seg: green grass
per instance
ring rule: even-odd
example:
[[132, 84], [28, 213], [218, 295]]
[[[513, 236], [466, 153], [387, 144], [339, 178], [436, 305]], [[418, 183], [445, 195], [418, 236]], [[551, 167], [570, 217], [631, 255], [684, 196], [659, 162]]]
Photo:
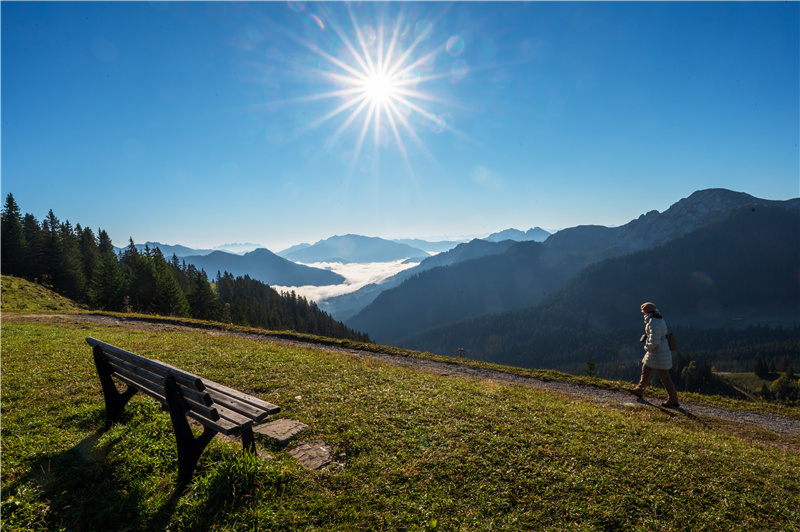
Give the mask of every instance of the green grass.
[[4, 313], [10, 311], [16, 312], [37, 313], [60, 312], [73, 312], [80, 309], [74, 302], [55, 293], [37, 284], [15, 277], [3, 275], [0, 281], [0, 307]]
[[[75, 303], [36, 284], [9, 276], [2, 276], [3, 288], [2, 312], [21, 313], [87, 313], [115, 318], [126, 321], [137, 321], [250, 334], [274, 336], [292, 340], [299, 340], [325, 346], [349, 348], [379, 353], [431, 360], [448, 364], [495, 370], [525, 377], [531, 377], [545, 381], [556, 381], [597, 387], [615, 391], [624, 391], [632, 386], [631, 382], [613, 381], [595, 377], [577, 376], [555, 370], [543, 369], [529, 369], [437, 355], [427, 352], [423, 353], [371, 343], [363, 343], [345, 339], [334, 339], [290, 331], [270, 331], [224, 323], [153, 315], [83, 310]], [[719, 396], [688, 393], [680, 393], [682, 400], [704, 405], [745, 410], [800, 419], [800, 408], [765, 402], [750, 402]], [[656, 397], [667, 398], [666, 391], [654, 385], [647, 393]]]
[[[157, 332], [66, 320], [57, 323], [2, 320], [2, 525], [4, 530], [728, 530], [800, 530], [800, 439], [728, 422], [669, 415], [654, 407], [612, 408], [592, 401], [498, 382], [448, 378], [316, 349], [284, 346], [197, 331]], [[137, 396], [128, 404], [124, 421], [103, 432], [103, 400], [85, 336], [93, 336], [145, 356], [154, 357], [282, 406], [281, 416], [299, 420], [310, 426], [290, 447], [303, 441], [324, 440], [332, 448], [334, 464], [325, 471], [307, 471], [275, 443], [259, 439], [257, 444], [275, 459], [261, 460], [240, 454], [240, 445], [215, 439], [203, 455], [194, 481], [182, 497], [170, 497], [177, 472], [175, 443], [168, 417], [152, 399]]]
[[743, 389], [752, 395], [758, 397], [762, 389], [763, 384], [769, 387], [774, 381], [762, 379], [753, 373], [751, 372], [745, 372], [743, 373], [726, 373], [721, 375], [723, 378], [739, 388]]

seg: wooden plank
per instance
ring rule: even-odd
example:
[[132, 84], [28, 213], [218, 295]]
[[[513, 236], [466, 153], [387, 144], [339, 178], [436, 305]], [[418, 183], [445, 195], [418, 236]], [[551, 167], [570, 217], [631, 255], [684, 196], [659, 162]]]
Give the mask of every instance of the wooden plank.
[[194, 412], [198, 414], [211, 421], [216, 421], [220, 419], [220, 415], [219, 410], [216, 406], [208, 407], [199, 403], [195, 402], [184, 396], [185, 401], [189, 412]]
[[[138, 383], [138, 387], [146, 387], [151, 389], [157, 393], [163, 395], [164, 391], [163, 387], [164, 378], [149, 371], [143, 368], [136, 366], [116, 357], [106, 357], [109, 363], [116, 374], [125, 375]], [[178, 383], [182, 394], [189, 399], [206, 406], [211, 406], [213, 401], [210, 395], [206, 392], [199, 392], [192, 387], [187, 387]]]
[[226, 408], [217, 404], [214, 404], [218, 411], [221, 419], [224, 419], [241, 426], [252, 425], [253, 421], [251, 418], [241, 415], [234, 411]]
[[168, 372], [172, 374], [178, 383], [188, 386], [193, 387], [199, 391], [203, 391], [204, 387], [202, 379], [196, 375], [184, 371], [178, 368], [154, 359], [149, 359], [124, 350], [91, 337], [85, 339], [90, 346], [99, 346], [107, 356], [115, 356], [138, 366], [146, 368], [150, 371], [159, 375], [164, 376]]
[[[125, 375], [118, 373], [112, 374], [125, 383], [130, 385], [151, 397], [166, 405], [166, 398], [163, 392], [163, 387], [159, 390], [146, 385], [142, 385], [141, 378], [135, 375]], [[210, 408], [202, 404], [196, 402], [184, 396], [187, 407], [190, 412], [195, 412], [197, 415], [210, 421], [217, 421], [220, 417], [218, 409], [214, 407]]]
[[166, 404], [163, 380], [168, 373], [175, 378], [186, 401], [189, 417], [226, 435], [239, 434], [243, 428], [252, 426], [253, 421], [259, 422], [280, 411], [280, 407], [239, 391], [214, 382], [206, 380], [160, 361], [143, 357], [93, 338], [87, 337], [86, 342], [93, 347], [99, 345], [114, 371], [114, 376], [162, 403]]
[[150, 388], [163, 394], [163, 377], [160, 376], [141, 368], [125, 363], [119, 359], [115, 358], [105, 358], [108, 362], [115, 374], [123, 375], [127, 376], [137, 382], [140, 386]]
[[268, 418], [270, 414], [265, 410], [257, 408], [247, 403], [242, 402], [228, 395], [214, 389], [207, 385], [207, 391], [213, 400], [215, 405], [220, 406], [244, 416], [256, 422], [260, 422]]
[[135, 388], [145, 394], [157, 400], [166, 406], [166, 400], [165, 396], [150, 388], [141, 386], [137, 381], [132, 378], [128, 376], [117, 373], [115, 373], [114, 376], [123, 382]]
[[259, 409], [263, 409], [271, 415], [280, 412], [280, 407], [257, 398], [239, 391], [209, 380], [203, 380], [207, 389], [229, 396]]
[[194, 412], [190, 411], [187, 415], [202, 424], [210, 427], [227, 436], [240, 434], [242, 427], [225, 419], [221, 419], [213, 421], [203, 417]]

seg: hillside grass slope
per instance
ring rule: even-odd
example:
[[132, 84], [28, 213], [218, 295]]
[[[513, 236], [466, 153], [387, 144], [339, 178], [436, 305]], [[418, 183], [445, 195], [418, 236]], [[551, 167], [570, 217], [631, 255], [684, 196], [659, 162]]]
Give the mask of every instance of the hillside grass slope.
[[12, 276], [2, 275], [0, 279], [0, 308], [5, 312], [24, 312], [37, 313], [60, 312], [74, 312], [79, 310], [79, 306], [71, 300], [60, 295], [37, 284]]
[[[495, 381], [445, 377], [349, 354], [234, 337], [214, 328], [189, 330], [162, 324], [143, 331], [109, 323], [43, 316], [30, 320], [4, 312], [2, 322], [2, 397], [2, 501], [0, 509], [3, 530], [732, 530], [800, 530], [800, 436], [783, 436], [742, 424], [670, 414], [657, 408], [616, 405]], [[301, 421], [310, 427], [285, 448], [258, 436], [257, 445], [271, 460], [242, 455], [240, 444], [215, 438], [200, 459], [195, 479], [182, 496], [173, 495], [177, 453], [169, 418], [152, 399], [137, 394], [128, 405], [122, 422], [104, 431], [104, 404], [86, 336], [93, 336], [142, 355], [159, 359], [282, 406], [279, 416]], [[289, 454], [290, 448], [309, 441], [324, 441], [332, 450], [333, 464], [322, 471], [307, 470]]]

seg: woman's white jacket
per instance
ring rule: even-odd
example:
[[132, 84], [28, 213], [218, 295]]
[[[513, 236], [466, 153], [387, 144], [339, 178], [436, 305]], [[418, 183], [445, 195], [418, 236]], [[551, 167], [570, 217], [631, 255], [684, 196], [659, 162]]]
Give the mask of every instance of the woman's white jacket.
[[646, 353], [642, 363], [653, 369], [668, 369], [672, 368], [672, 354], [669, 348], [666, 336], [669, 331], [666, 323], [663, 318], [652, 317], [652, 313], [645, 316], [645, 331], [647, 338], [644, 346]]

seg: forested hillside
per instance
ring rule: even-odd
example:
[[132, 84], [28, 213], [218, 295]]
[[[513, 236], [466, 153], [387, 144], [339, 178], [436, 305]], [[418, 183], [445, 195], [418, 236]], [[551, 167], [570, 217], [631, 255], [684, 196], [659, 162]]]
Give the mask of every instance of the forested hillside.
[[267, 285], [248, 276], [236, 277], [227, 272], [217, 272], [215, 290], [205, 271], [180, 261], [174, 254], [168, 261], [158, 248], [139, 251], [131, 240], [129, 246], [117, 255], [107, 233], [102, 229], [96, 234], [89, 228], [60, 221], [51, 210], [41, 223], [31, 213], [23, 216], [12, 195], [8, 194], [2, 212], [2, 257], [0, 268], [3, 274], [24, 278], [51, 288], [56, 292], [77, 302], [99, 310], [148, 313], [220, 321], [275, 330], [289, 330], [330, 337], [369, 341], [368, 336], [352, 330], [294, 292], [280, 294]]
[[440, 325], [481, 315], [534, 305], [581, 269], [583, 258], [564, 254], [556, 259], [541, 242], [512, 242], [503, 253], [480, 257], [424, 271], [406, 280], [398, 287], [382, 292], [372, 303], [346, 322], [351, 327], [369, 331], [372, 338], [380, 343], [392, 343], [416, 332]]
[[[738, 209], [728, 218], [657, 247], [604, 261], [584, 269], [535, 307], [477, 318], [420, 333], [397, 343], [400, 347], [423, 348], [438, 354], [452, 355], [460, 348], [466, 348], [468, 357], [524, 367], [557, 368], [579, 373], [591, 358], [605, 375], [616, 377], [619, 372], [635, 371], [641, 360], [641, 347], [637, 341], [642, 332], [640, 305], [645, 299], [655, 301], [681, 342], [681, 351], [725, 369], [751, 370], [758, 353], [775, 361], [787, 355], [793, 363], [800, 361], [800, 314], [800, 284], [798, 280], [800, 219], [796, 209], [761, 206]], [[767, 326], [770, 320], [780, 320], [784, 326]], [[765, 316], [761, 327], [758, 316]]]
[[415, 267], [402, 271], [378, 284], [370, 284], [354, 292], [331, 298], [321, 302], [321, 306], [332, 315], [345, 322], [374, 301], [377, 296], [383, 292], [398, 286], [413, 276], [440, 266], [446, 266], [489, 255], [497, 255], [504, 252], [516, 242], [508, 240], [501, 242], [488, 242], [477, 238], [469, 242], [460, 244], [449, 250], [427, 258]]

